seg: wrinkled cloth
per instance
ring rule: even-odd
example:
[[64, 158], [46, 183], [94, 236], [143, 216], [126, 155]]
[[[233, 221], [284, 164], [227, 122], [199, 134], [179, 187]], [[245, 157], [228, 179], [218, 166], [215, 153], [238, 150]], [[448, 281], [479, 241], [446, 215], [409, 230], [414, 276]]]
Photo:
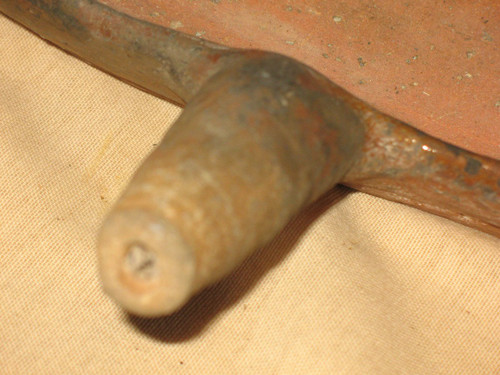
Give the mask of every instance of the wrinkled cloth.
[[0, 370], [1, 374], [392, 374], [500, 374], [500, 239], [424, 212], [338, 186], [291, 222], [277, 238], [246, 261], [233, 275], [195, 297], [186, 307], [168, 318], [149, 320], [128, 316], [103, 293], [97, 272], [96, 237], [102, 221], [144, 158], [155, 148], [182, 109], [121, 82], [50, 45], [8, 19], [0, 15]]

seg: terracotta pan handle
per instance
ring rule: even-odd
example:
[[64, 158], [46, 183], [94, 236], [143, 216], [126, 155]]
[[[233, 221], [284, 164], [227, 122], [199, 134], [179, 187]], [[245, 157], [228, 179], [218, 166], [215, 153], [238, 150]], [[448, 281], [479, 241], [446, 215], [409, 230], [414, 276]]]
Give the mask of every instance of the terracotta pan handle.
[[184, 105], [185, 109], [162, 143], [144, 163], [104, 223], [99, 238], [99, 265], [104, 288], [119, 304], [132, 313], [147, 316], [158, 316], [175, 312], [197, 291], [217, 281], [236, 267], [253, 251], [272, 239], [295, 214], [338, 183], [440, 215], [500, 237], [500, 163], [445, 144], [371, 108], [304, 64], [284, 56], [268, 52], [230, 49], [130, 17], [92, 0], [0, 0], [0, 10], [46, 39], [94, 65], [142, 88]]

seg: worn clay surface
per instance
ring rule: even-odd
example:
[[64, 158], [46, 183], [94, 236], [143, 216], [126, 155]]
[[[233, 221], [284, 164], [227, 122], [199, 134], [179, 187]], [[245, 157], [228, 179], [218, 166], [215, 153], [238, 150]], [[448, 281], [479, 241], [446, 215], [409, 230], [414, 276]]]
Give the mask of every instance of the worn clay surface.
[[253, 0], [200, 0], [194, 1], [172, 0], [104, 0], [106, 4], [139, 18], [228, 46], [243, 48], [256, 48], [278, 52], [295, 58], [313, 67], [350, 92], [382, 111], [436, 137], [473, 152], [500, 159], [500, 48], [500, 2], [493, 0], [467, 1], [445, 0], [396, 1], [390, 0], [365, 1], [281, 0], [265, 2]]

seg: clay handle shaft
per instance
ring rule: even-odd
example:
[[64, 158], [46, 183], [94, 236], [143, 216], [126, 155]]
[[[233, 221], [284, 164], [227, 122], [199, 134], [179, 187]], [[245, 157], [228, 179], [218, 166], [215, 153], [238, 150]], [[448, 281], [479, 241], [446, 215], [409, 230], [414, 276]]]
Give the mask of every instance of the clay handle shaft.
[[232, 68], [215, 75], [190, 102], [161, 145], [144, 163], [104, 224], [99, 240], [99, 261], [104, 288], [127, 310], [142, 315], [153, 316], [171, 313], [183, 305], [192, 294], [218, 280], [236, 267], [251, 252], [271, 240], [298, 211], [338, 182], [354, 162], [354, 156], [359, 154], [363, 138], [363, 129], [357, 118], [345, 103], [328, 94], [332, 85], [324, 78], [298, 62], [276, 55], [264, 53], [248, 53], [233, 63]]

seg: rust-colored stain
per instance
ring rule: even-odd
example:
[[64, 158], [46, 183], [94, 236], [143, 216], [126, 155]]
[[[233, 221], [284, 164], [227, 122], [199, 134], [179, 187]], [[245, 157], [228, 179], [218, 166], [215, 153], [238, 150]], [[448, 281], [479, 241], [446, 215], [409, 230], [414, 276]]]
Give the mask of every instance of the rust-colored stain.
[[[37, 1], [33, 0], [3, 0], [0, 10], [56, 44], [95, 65], [147, 90], [185, 105], [185, 109], [160, 146], [148, 157], [103, 225], [99, 242], [99, 264], [104, 287], [127, 310], [146, 316], [156, 316], [176, 311], [196, 292], [220, 279], [240, 264], [246, 256], [269, 241], [302, 209], [339, 182], [372, 194], [420, 208], [500, 237], [500, 162], [456, 147], [432, 137], [372, 107], [331, 81], [332, 71], [327, 76], [320, 72], [326, 65], [316, 66], [317, 70], [292, 58], [272, 52], [228, 48], [179, 32], [189, 20], [176, 13], [177, 1], [168, 2], [172, 7], [170, 23], [175, 30], [125, 15], [119, 9], [109, 7], [98, 1], [84, 0]], [[293, 26], [287, 21], [290, 15], [331, 22], [331, 27], [348, 27], [359, 16], [340, 2], [335, 9], [326, 7], [327, 2], [305, 2], [273, 3], [267, 16], [277, 15], [285, 29]], [[341, 61], [352, 61], [350, 78], [367, 86], [374, 78], [364, 75], [379, 63], [369, 52], [371, 47], [343, 53]], [[188, 2], [195, 9], [229, 12], [226, 7], [240, 7], [254, 14], [258, 9], [252, 1]], [[423, 90], [429, 97], [436, 93], [416, 74], [405, 81], [405, 90]], [[303, 53], [317, 53], [323, 64], [325, 60], [317, 44], [303, 45], [298, 33], [295, 40]], [[357, 11], [368, 17], [367, 24], [381, 17], [380, 8], [366, 5]], [[409, 57], [403, 64], [411, 66], [425, 60], [423, 51], [417, 54], [406, 46]], [[279, 36], [263, 17], [253, 26], [275, 38]], [[494, 28], [485, 34], [484, 28], [479, 30], [485, 43], [496, 37]], [[303, 34], [313, 42], [318, 29], [310, 28]], [[404, 30], [405, 25], [386, 18], [388, 29], [395, 25]], [[120, 5], [130, 12], [135, 1], [122, 1]], [[370, 39], [370, 46], [386, 38], [382, 33]], [[462, 80], [473, 80], [477, 73], [463, 73]], [[465, 55], [469, 61], [479, 55], [478, 49]], [[144, 1], [142, 10], [161, 3]], [[389, 97], [376, 89], [372, 98]], [[162, 9], [156, 8], [154, 17], [160, 18]], [[404, 104], [415, 109], [416, 101]], [[349, 39], [353, 47], [358, 39]], [[371, 31], [365, 24], [360, 30]], [[392, 109], [402, 110], [401, 104]]]

